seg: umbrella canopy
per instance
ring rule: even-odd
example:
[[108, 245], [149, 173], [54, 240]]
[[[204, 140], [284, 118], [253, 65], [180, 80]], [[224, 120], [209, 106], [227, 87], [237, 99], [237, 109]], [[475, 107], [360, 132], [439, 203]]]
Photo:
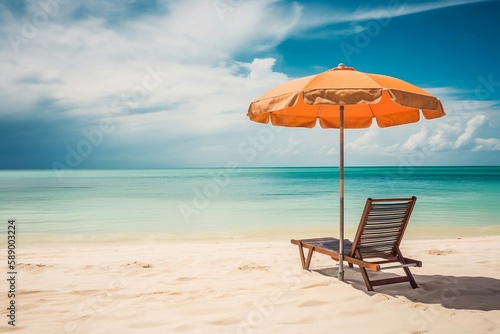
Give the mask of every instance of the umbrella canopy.
[[420, 88], [402, 80], [387, 76], [360, 72], [351, 67], [341, 64], [337, 67], [317, 75], [292, 80], [270, 90], [250, 104], [247, 115], [253, 122], [268, 123], [270, 119], [273, 125], [293, 127], [314, 127], [319, 119], [320, 127], [327, 128], [340, 128], [340, 108], [336, 107], [342, 105], [349, 106], [346, 110], [344, 128], [365, 128], [370, 127], [374, 117], [380, 127], [386, 127], [410, 123], [418, 122], [420, 117], [420, 109], [426, 119], [438, 118], [445, 115], [442, 105], [438, 99]]
[[344, 128], [369, 128], [375, 118], [379, 127], [387, 127], [410, 123], [418, 122], [422, 113], [425, 119], [439, 118], [445, 115], [444, 109], [439, 99], [420, 88], [402, 80], [384, 75], [364, 73], [339, 63], [339, 66], [319, 74], [292, 80], [270, 90], [250, 104], [247, 114], [250, 120], [267, 124], [270, 120], [273, 125], [292, 127], [302, 127], [313, 128], [318, 122], [322, 128], [340, 128], [340, 220], [339, 279], [343, 281], [344, 195]]

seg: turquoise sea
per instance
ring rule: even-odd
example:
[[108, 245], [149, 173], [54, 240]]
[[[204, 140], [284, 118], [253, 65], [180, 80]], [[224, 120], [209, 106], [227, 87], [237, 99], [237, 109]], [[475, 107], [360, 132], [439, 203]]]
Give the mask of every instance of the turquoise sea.
[[[332, 227], [332, 231], [337, 231], [339, 212], [339, 169], [333, 168], [238, 168], [188, 169], [110, 170], [72, 170], [60, 175], [51, 170], [6, 170], [0, 171], [0, 222], [15, 219], [22, 233], [77, 234], [99, 234], [125, 232], [165, 233], [169, 234], [215, 232], [233, 233], [267, 229], [283, 229], [299, 227]], [[417, 196], [418, 200], [410, 224], [422, 227], [439, 226], [445, 228], [462, 227], [481, 228], [500, 225], [500, 167], [347, 167], [345, 171], [345, 214], [347, 227], [357, 226], [366, 197], [380, 198]]]

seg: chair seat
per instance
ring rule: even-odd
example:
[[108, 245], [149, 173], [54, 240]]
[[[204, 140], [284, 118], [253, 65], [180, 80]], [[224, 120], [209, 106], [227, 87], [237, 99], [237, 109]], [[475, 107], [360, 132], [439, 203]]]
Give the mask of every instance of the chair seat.
[[[325, 237], [321, 238], [301, 239], [302, 243], [323, 249], [335, 252], [335, 253], [339, 253], [340, 241], [339, 239], [332, 237]], [[344, 250], [343, 254], [347, 256], [350, 252], [352, 246], [352, 242], [348, 239], [344, 239]]]

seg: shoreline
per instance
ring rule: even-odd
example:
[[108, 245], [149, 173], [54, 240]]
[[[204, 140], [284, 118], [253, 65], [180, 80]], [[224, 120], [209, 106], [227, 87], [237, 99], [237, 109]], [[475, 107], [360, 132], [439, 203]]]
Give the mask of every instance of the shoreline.
[[[89, 233], [68, 234], [64, 233], [18, 233], [16, 237], [18, 245], [27, 244], [31, 245], [40, 244], [44, 245], [51, 244], [65, 245], [70, 244], [76, 244], [127, 243], [160, 242], [201, 242], [262, 241], [288, 241], [292, 239], [330, 236], [338, 238], [338, 227], [327, 228], [323, 227], [294, 227], [290, 228], [281, 228], [249, 230], [215, 231], [205, 231], [178, 233], [146, 232]], [[420, 226], [408, 226], [402, 242], [413, 240], [458, 239], [478, 237], [491, 237], [500, 236], [500, 226], [465, 227], [459, 226], [450, 227], [444, 226], [437, 227], [433, 226], [424, 227]], [[352, 240], [357, 229], [346, 225], [344, 238]], [[0, 248], [6, 247], [7, 237], [0, 239]], [[6, 232], [0, 234], [6, 236]]]

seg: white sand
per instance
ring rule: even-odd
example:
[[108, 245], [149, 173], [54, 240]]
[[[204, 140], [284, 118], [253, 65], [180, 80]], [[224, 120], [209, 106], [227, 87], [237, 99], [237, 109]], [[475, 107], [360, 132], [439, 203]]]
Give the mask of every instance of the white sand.
[[[346, 284], [336, 280], [337, 264], [324, 255], [314, 254], [311, 273], [301, 269], [297, 248], [286, 239], [267, 241], [219, 239], [215, 242], [195, 240], [176, 241], [158, 238], [125, 241], [53, 238], [49, 240], [21, 239], [18, 244], [16, 328], [7, 325], [7, 282], [3, 278], [0, 285], [1, 305], [0, 332], [33, 333], [301, 333], [495, 333], [500, 333], [500, 236], [437, 240], [403, 240], [403, 255], [424, 261], [423, 267], [411, 269], [420, 288], [414, 290], [406, 283], [375, 287], [376, 292], [367, 292], [358, 269], [346, 269]], [[0, 258], [5, 259], [6, 250], [3, 243]], [[6, 261], [2, 260], [2, 270], [7, 273]]]

